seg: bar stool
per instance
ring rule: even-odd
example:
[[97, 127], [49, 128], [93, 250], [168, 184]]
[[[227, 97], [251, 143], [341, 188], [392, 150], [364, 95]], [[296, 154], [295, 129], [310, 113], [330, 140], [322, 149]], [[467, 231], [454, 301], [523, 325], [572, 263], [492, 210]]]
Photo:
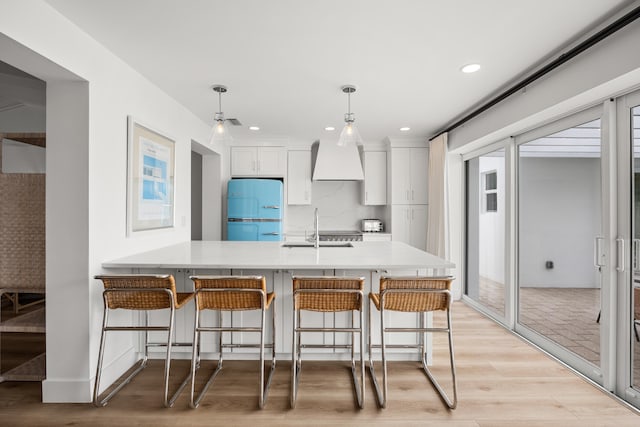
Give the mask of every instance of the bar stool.
[[[266, 286], [266, 279], [262, 276], [192, 276], [196, 292], [195, 297], [196, 301], [195, 320], [191, 374], [192, 379], [190, 405], [194, 409], [198, 407], [201, 400], [223, 367], [223, 349], [228, 348], [259, 348], [260, 371], [259, 388], [260, 392], [258, 404], [261, 410], [266, 403], [272, 377], [276, 367], [275, 348], [275, 293], [267, 293]], [[195, 384], [196, 372], [200, 365], [200, 356], [199, 341], [201, 332], [218, 332], [219, 359], [215, 370], [206, 383], [199, 395], [195, 396]], [[222, 311], [240, 311], [242, 310], [260, 310], [261, 314], [260, 327], [243, 327], [223, 326]], [[223, 332], [247, 332], [260, 333], [260, 344], [228, 344], [223, 342]], [[218, 312], [218, 327], [202, 326], [200, 316], [201, 310], [214, 310]], [[273, 336], [272, 343], [265, 344], [265, 313], [271, 307], [271, 320]], [[264, 348], [271, 348], [271, 369], [265, 385], [264, 381]]]
[[[293, 276], [293, 336], [291, 386], [291, 408], [295, 408], [297, 396], [298, 384], [301, 367], [301, 348], [349, 348], [351, 352], [351, 371], [358, 404], [361, 409], [364, 405], [365, 391], [364, 378], [365, 374], [364, 355], [364, 340], [362, 328], [364, 319], [363, 312], [363, 299], [364, 278], [336, 277], [327, 276], [317, 277], [297, 277]], [[321, 312], [332, 312], [351, 311], [351, 327], [301, 327], [301, 314], [303, 310]], [[351, 337], [350, 344], [345, 345], [327, 344], [301, 344], [301, 336], [302, 332], [332, 332], [349, 333]], [[360, 380], [356, 377], [355, 347], [355, 333], [359, 334], [360, 348]], [[357, 328], [354, 324], [354, 314], [357, 310], [359, 314], [359, 323]]]
[[[381, 277], [380, 282], [380, 293], [370, 293], [369, 319], [371, 324], [373, 306], [380, 311], [381, 345], [372, 345], [371, 326], [369, 330], [369, 370], [374, 384], [379, 405], [385, 409], [387, 398], [387, 371], [386, 348], [415, 348], [420, 349], [422, 366], [425, 374], [450, 409], [455, 409], [457, 405], [457, 393], [456, 376], [451, 324], [451, 299], [450, 288], [453, 277]], [[453, 389], [453, 401], [449, 398], [432, 374], [427, 365], [426, 332], [444, 332], [448, 333], [449, 352]], [[420, 327], [385, 327], [385, 311], [415, 312], [420, 314]], [[414, 345], [385, 344], [385, 334], [394, 332], [413, 332], [420, 333], [421, 339], [420, 344]], [[383, 391], [381, 394], [375, 373], [372, 348], [381, 348], [382, 352], [383, 378]], [[426, 312], [445, 311], [447, 319], [447, 327], [426, 327]]]
[[[169, 399], [168, 388], [172, 346], [179, 345], [191, 346], [191, 343], [172, 343], [175, 320], [175, 311], [183, 306], [195, 296], [192, 292], [184, 293], [177, 293], [173, 275], [141, 275], [99, 275], [94, 277], [104, 283], [103, 300], [104, 304], [103, 321], [96, 377], [93, 396], [93, 403], [97, 406], [105, 406], [114, 395], [146, 367], [148, 359], [148, 348], [152, 346], [166, 346], [166, 353], [164, 375], [164, 403], [165, 407], [171, 407], [189, 380], [190, 374], [185, 378], [175, 393]], [[144, 331], [144, 354], [136, 369], [112, 391], [104, 398], [100, 400], [99, 388], [103, 362], [106, 333], [112, 331]], [[108, 326], [108, 319], [109, 311], [117, 309], [144, 311], [145, 315], [145, 321], [143, 326], [132, 325], [128, 326]], [[148, 317], [149, 310], [158, 310], [169, 309], [169, 318], [167, 326], [149, 326]], [[168, 332], [166, 343], [149, 343], [148, 338], [148, 331], [164, 331]]]

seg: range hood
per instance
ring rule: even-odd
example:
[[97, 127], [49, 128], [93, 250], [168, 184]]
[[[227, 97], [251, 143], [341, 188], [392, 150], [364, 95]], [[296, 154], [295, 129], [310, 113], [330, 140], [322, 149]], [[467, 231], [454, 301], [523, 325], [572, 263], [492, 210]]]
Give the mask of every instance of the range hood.
[[315, 159], [312, 181], [360, 181], [364, 180], [363, 170], [358, 148], [355, 144], [349, 144], [342, 146], [337, 145], [336, 141], [318, 141], [312, 145], [312, 152], [317, 146], [317, 154]]

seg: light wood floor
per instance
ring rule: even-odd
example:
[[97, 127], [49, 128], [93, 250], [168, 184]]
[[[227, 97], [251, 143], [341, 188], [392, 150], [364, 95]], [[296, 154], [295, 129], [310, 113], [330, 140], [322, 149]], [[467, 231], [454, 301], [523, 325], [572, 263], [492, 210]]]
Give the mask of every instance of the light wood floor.
[[[181, 425], [394, 425], [501, 426], [640, 426], [640, 416], [462, 303], [454, 303], [454, 338], [458, 371], [459, 403], [455, 411], [447, 410], [421, 372], [417, 363], [395, 362], [390, 364], [389, 401], [386, 410], [377, 409], [370, 381], [366, 383], [366, 403], [363, 411], [356, 408], [347, 365], [342, 363], [304, 362], [297, 408], [289, 410], [289, 364], [282, 362], [278, 364], [267, 406], [264, 410], [257, 409], [257, 365], [252, 362], [228, 362], [215, 388], [210, 390], [197, 410], [188, 409], [188, 394], [183, 392], [173, 408], [167, 409], [161, 406], [162, 362], [155, 361], [104, 408], [95, 408], [89, 404], [42, 404], [39, 383], [0, 383], [0, 425], [95, 425], [149, 425], [158, 426]], [[434, 345], [436, 358], [434, 370], [442, 379], [446, 371], [446, 340], [437, 338]], [[173, 373], [176, 377], [187, 372], [189, 362], [175, 361]], [[202, 369], [212, 369], [212, 362], [207, 362]]]

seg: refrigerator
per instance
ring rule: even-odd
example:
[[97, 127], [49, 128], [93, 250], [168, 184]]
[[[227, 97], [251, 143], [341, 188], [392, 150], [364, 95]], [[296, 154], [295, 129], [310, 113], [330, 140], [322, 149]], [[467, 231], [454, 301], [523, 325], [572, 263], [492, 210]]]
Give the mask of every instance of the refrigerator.
[[282, 225], [283, 213], [283, 185], [282, 181], [270, 179], [232, 179], [228, 181], [227, 198], [227, 239], [238, 241], [283, 241]]

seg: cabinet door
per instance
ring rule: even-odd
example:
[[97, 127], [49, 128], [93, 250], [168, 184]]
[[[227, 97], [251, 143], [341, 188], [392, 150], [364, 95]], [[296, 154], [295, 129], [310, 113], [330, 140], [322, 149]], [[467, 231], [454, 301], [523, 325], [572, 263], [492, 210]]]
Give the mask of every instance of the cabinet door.
[[[415, 327], [419, 326], [419, 317], [414, 313], [409, 313], [394, 311], [386, 311], [385, 316], [385, 327]], [[405, 332], [399, 333], [386, 333], [386, 344], [397, 345], [415, 345], [420, 343], [418, 334], [410, 332]], [[412, 276], [416, 275], [416, 270], [392, 270], [390, 271], [375, 271], [371, 272], [371, 292], [379, 293], [380, 276]], [[371, 330], [372, 344], [381, 344], [380, 317], [380, 313], [369, 300], [371, 312], [371, 322], [368, 326]], [[415, 354], [415, 349], [406, 349], [396, 348], [387, 350], [387, 357], [394, 358], [405, 358], [407, 355], [397, 356], [404, 353]], [[374, 350], [374, 360], [380, 360], [380, 349]]]
[[280, 177], [284, 177], [286, 165], [285, 150], [281, 147], [258, 147], [257, 171], [260, 176]]
[[427, 228], [427, 205], [415, 205], [410, 208], [410, 234], [409, 243], [410, 245], [422, 250], [426, 250]]
[[392, 205], [392, 225], [391, 233], [393, 241], [398, 241], [411, 244], [410, 239], [410, 208], [406, 205]]
[[256, 176], [257, 172], [257, 152], [256, 147], [231, 147], [231, 176]]
[[[275, 274], [280, 280], [276, 282], [276, 295], [277, 304], [279, 304], [277, 324], [281, 324], [280, 336], [278, 336], [277, 349], [278, 353], [284, 353], [291, 358], [293, 330], [293, 301], [292, 276], [316, 276], [333, 275], [333, 270], [292, 270]], [[301, 314], [301, 321], [303, 326], [308, 327], [317, 326], [321, 327], [332, 324], [333, 320], [333, 313], [316, 312], [304, 310]], [[316, 332], [310, 333], [302, 334], [302, 343], [307, 344], [328, 344], [333, 342], [333, 334], [329, 332]], [[303, 350], [303, 355], [313, 353], [327, 353], [333, 351], [330, 349], [309, 349]]]
[[427, 204], [428, 178], [428, 148], [411, 148], [410, 163], [411, 178], [410, 201], [411, 204]]
[[411, 148], [393, 148], [391, 151], [391, 182], [392, 204], [410, 204], [410, 191], [411, 177], [410, 173], [411, 159]]
[[363, 241], [366, 242], [374, 242], [391, 241], [392, 239], [391, 234], [387, 233], [372, 232], [366, 233], [367, 232], [363, 233]]
[[[261, 322], [261, 314], [260, 310], [242, 310], [229, 313], [225, 313], [224, 321], [225, 325], [231, 325], [234, 327], [259, 327]], [[224, 333], [225, 343], [242, 344], [259, 344], [260, 340], [260, 333], [256, 332], [236, 332], [232, 333]], [[274, 270], [233, 269], [233, 275], [262, 276], [266, 278], [268, 292], [274, 292]], [[271, 324], [271, 310], [274, 308], [270, 308], [265, 314], [266, 329], [265, 332], [265, 343], [271, 342], [273, 338]], [[232, 353], [259, 353], [258, 348], [233, 348]], [[276, 320], [279, 315], [276, 312]], [[271, 353], [265, 350], [265, 354]], [[279, 308], [275, 304], [276, 310]], [[231, 334], [231, 340], [228, 339]]]
[[311, 151], [288, 151], [287, 176], [287, 193], [289, 205], [311, 205]]
[[386, 205], [387, 201], [387, 153], [382, 150], [377, 152], [364, 152], [364, 172], [363, 195], [363, 205]]

